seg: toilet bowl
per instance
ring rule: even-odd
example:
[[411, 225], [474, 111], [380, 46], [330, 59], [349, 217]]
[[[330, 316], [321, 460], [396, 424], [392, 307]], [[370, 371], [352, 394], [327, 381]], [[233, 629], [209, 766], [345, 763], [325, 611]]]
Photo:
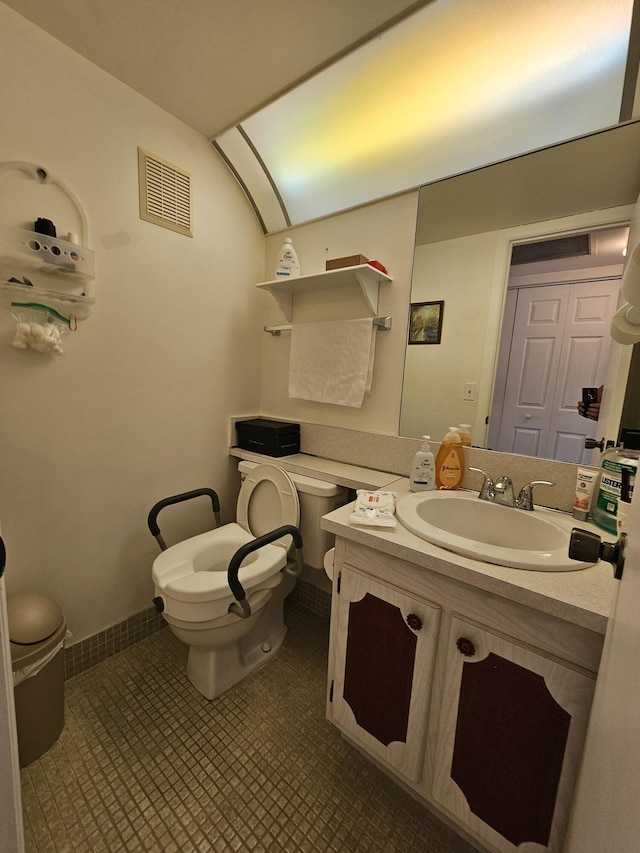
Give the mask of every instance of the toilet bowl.
[[[227, 572], [231, 558], [240, 547], [284, 525], [302, 528], [305, 563], [321, 569], [324, 552], [332, 545], [320, 529], [320, 517], [346, 500], [346, 492], [334, 484], [289, 474], [276, 465], [241, 462], [239, 466], [243, 479], [237, 505], [236, 521], [176, 544], [163, 551], [154, 561], [152, 572], [156, 598], [161, 600], [162, 614], [174, 634], [189, 646], [187, 675], [192, 684], [208, 699], [214, 699], [271, 658], [281, 647], [287, 632], [283, 611], [284, 599], [295, 587], [295, 578], [286, 572], [291, 536], [287, 535], [250, 553], [242, 562], [238, 573], [250, 610], [250, 617], [244, 618], [231, 608], [237, 606], [229, 586]], [[304, 495], [304, 511], [301, 518], [299, 495]]]

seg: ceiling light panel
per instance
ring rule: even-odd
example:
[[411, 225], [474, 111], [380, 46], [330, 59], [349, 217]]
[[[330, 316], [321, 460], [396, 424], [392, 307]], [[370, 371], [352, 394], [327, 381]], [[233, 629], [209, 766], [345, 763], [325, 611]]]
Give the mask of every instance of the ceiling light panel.
[[619, 115], [633, 0], [482, 0], [437, 0], [242, 123], [276, 185], [292, 222], [296, 224], [617, 123]]

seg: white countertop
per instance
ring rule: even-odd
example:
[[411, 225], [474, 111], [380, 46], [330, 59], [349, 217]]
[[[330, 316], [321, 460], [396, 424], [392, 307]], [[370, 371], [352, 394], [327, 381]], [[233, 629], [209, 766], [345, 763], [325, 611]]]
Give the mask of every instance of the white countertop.
[[244, 450], [237, 447], [232, 447], [228, 450], [230, 456], [259, 463], [269, 463], [280, 467], [286, 471], [314, 478], [352, 489], [380, 489], [397, 480], [397, 474], [383, 472], [326, 459], [302, 453], [281, 457], [273, 457]]
[[[348, 521], [352, 503], [327, 514], [322, 521], [323, 529], [349, 540], [380, 551], [436, 573], [441, 574], [599, 633], [605, 633], [615, 590], [612, 567], [607, 563], [600, 562], [593, 567], [565, 572], [530, 571], [489, 564], [447, 551], [416, 536], [398, 522], [396, 528], [390, 529], [355, 526]], [[353, 489], [388, 489], [396, 492], [398, 499], [409, 492], [409, 480], [396, 475], [301, 453], [283, 457], [271, 457], [232, 447], [229, 451], [230, 456], [260, 463], [268, 462], [289, 471]], [[576, 521], [575, 526], [591, 530], [609, 541], [614, 537], [589, 523]]]
[[[530, 571], [505, 567], [482, 562], [450, 552], [417, 537], [398, 522], [396, 528], [378, 528], [357, 526], [349, 522], [352, 503], [327, 514], [322, 521], [322, 528], [343, 538], [380, 551], [436, 573], [441, 574], [597, 632], [604, 635], [612, 605], [615, 586], [612, 567], [607, 563], [599, 562], [595, 566], [575, 571], [557, 572]], [[409, 480], [404, 477], [384, 485], [401, 497], [409, 492]], [[608, 539], [613, 538], [590, 523], [576, 521], [576, 526], [592, 530]]]

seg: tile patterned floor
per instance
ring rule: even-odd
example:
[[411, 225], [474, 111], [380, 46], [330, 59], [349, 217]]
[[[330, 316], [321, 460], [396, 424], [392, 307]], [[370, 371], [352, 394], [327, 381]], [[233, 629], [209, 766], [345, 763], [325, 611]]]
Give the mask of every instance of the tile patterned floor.
[[27, 853], [146, 851], [157, 853], [215, 853], [219, 851], [278, 851], [362, 851], [368, 853], [474, 853], [469, 845], [434, 818], [350, 746], [324, 718], [324, 708], [328, 623], [298, 605], [288, 606], [289, 635], [277, 658], [212, 703], [201, 697], [183, 676], [187, 651], [166, 628], [66, 682], [66, 723], [61, 738], [45, 755], [21, 771]]

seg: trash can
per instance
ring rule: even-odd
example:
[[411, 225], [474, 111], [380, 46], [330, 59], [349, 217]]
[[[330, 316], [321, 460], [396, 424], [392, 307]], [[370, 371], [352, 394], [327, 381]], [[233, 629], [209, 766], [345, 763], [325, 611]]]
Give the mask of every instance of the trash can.
[[66, 622], [60, 607], [53, 599], [39, 594], [26, 593], [7, 597], [8, 622], [14, 684], [14, 690], [20, 767], [24, 767], [44, 754], [57, 740], [64, 725], [64, 656], [63, 645], [66, 632]]

